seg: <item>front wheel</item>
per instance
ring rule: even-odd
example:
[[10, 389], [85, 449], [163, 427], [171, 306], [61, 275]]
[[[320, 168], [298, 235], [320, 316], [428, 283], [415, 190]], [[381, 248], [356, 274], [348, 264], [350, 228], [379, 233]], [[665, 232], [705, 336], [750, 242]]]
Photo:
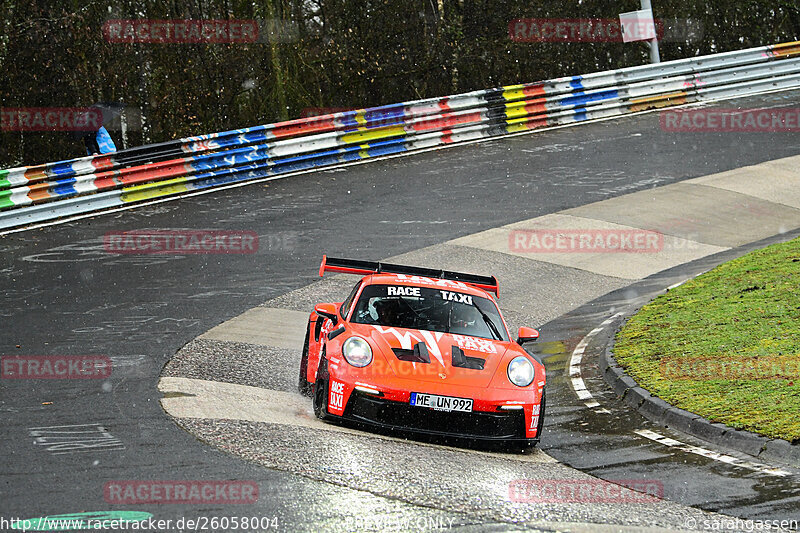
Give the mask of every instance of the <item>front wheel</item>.
[[327, 369], [327, 360], [323, 351], [320, 358], [319, 368], [317, 374], [317, 379], [313, 387], [313, 409], [316, 417], [322, 420], [327, 420], [331, 418], [328, 412], [329, 376]]
[[537, 431], [536, 440], [539, 441], [541, 440], [541, 436], [543, 431], [545, 414], [546, 399], [546, 395], [543, 390], [542, 398], [540, 403], [539, 420], [537, 427]]
[[545, 395], [543, 394], [540, 406], [536, 437], [532, 439], [522, 442], [518, 442], [504, 446], [504, 451], [511, 453], [519, 453], [520, 451], [524, 453], [536, 447], [541, 440], [542, 431], [543, 431], [545, 411], [546, 399]]

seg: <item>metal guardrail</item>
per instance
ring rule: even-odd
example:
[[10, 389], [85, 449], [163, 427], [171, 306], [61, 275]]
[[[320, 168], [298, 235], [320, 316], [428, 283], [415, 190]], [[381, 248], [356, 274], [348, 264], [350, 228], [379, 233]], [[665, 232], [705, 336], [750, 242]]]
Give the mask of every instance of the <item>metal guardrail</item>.
[[741, 96], [771, 90], [800, 87], [800, 41], [752, 49], [499, 88], [340, 113], [187, 138], [100, 155], [35, 166], [0, 170], [0, 229], [9, 228], [254, 179], [439, 146], [676, 105]]

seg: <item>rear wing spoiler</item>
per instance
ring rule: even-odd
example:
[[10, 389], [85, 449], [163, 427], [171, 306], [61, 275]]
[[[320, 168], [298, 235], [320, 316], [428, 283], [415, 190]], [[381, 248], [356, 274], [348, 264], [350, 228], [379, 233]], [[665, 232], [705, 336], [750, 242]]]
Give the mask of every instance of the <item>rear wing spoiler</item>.
[[321, 277], [327, 272], [336, 272], [360, 275], [387, 273], [449, 280], [462, 282], [493, 293], [498, 296], [499, 287], [497, 279], [493, 276], [483, 276], [472, 274], [393, 264], [358, 260], [345, 259], [328, 257], [324, 255], [320, 267], [319, 273]]

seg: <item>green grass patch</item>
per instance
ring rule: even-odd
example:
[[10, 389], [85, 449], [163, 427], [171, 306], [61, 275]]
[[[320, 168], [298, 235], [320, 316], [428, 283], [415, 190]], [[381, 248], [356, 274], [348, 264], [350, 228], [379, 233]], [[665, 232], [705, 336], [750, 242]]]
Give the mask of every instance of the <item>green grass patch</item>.
[[755, 251], [718, 267], [657, 298], [634, 315], [617, 335], [614, 350], [615, 359], [642, 387], [673, 405], [727, 425], [794, 442], [800, 441], [800, 238]]

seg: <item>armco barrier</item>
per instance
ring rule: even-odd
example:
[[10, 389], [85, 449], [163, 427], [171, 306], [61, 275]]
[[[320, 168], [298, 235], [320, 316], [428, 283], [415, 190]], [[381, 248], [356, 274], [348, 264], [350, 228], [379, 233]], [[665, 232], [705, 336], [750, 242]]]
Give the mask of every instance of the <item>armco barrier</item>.
[[0, 171], [0, 229], [9, 228], [228, 184], [415, 150], [646, 110], [709, 100], [716, 100], [766, 91], [800, 87], [800, 41], [733, 52], [499, 88], [259, 126], [128, 149], [116, 153]]

